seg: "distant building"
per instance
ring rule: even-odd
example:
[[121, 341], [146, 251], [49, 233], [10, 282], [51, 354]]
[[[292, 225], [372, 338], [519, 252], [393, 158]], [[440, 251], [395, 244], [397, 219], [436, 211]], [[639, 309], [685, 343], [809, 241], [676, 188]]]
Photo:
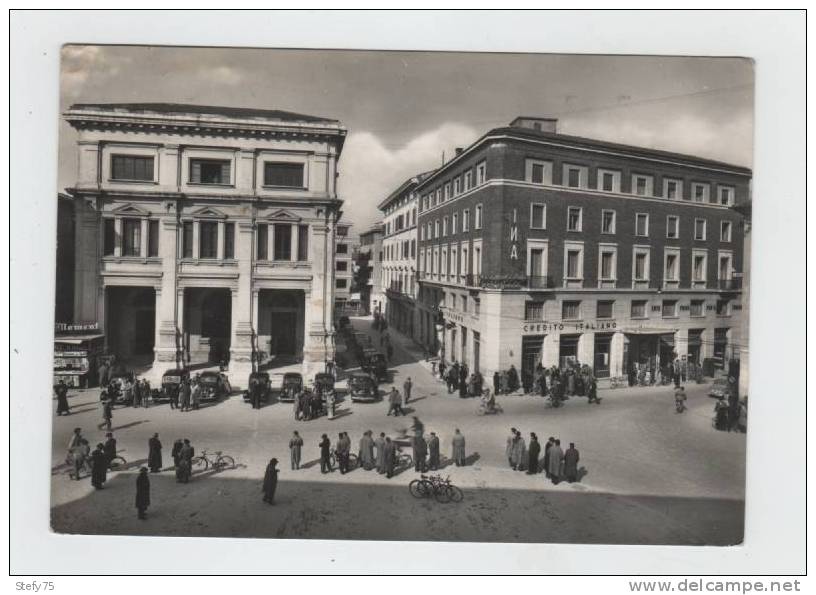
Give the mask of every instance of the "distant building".
[[[335, 286], [334, 291], [335, 308], [337, 312], [343, 311], [349, 306], [352, 299], [353, 290], [354, 272], [354, 254], [359, 241], [352, 231], [352, 225], [341, 222], [337, 223], [337, 230], [335, 242]], [[357, 298], [353, 302], [360, 302]]]
[[76, 243], [74, 323], [96, 323], [105, 336], [105, 347], [134, 369], [145, 370], [156, 379], [169, 367], [226, 363], [232, 386], [244, 386], [253, 367], [282, 362], [302, 362], [304, 372], [311, 375], [333, 357], [334, 247], [335, 225], [342, 203], [336, 192], [337, 163], [347, 132], [337, 120], [273, 110], [170, 104], [77, 104], [62, 116], [79, 133], [76, 183], [67, 191], [74, 198]]
[[748, 200], [751, 171], [742, 167], [686, 155], [558, 134], [554, 119], [520, 117], [512, 126], [491, 130], [411, 189], [419, 198], [418, 230], [419, 310], [419, 338], [429, 347], [437, 346], [447, 360], [463, 361], [486, 374], [516, 366], [528, 379], [538, 364], [562, 367], [575, 362], [591, 365], [599, 377], [625, 375], [635, 367], [653, 370], [666, 366], [677, 357], [699, 362], [707, 359], [720, 364], [738, 356], [743, 313], [741, 276], [743, 265], [742, 216], [731, 208]]
[[382, 247], [383, 233], [381, 222], [360, 234], [360, 245], [356, 264], [360, 271], [360, 277], [365, 279], [365, 285], [360, 287], [361, 301], [367, 313], [372, 314], [376, 311], [381, 311], [384, 303], [384, 296], [381, 289], [382, 261], [383, 252]]

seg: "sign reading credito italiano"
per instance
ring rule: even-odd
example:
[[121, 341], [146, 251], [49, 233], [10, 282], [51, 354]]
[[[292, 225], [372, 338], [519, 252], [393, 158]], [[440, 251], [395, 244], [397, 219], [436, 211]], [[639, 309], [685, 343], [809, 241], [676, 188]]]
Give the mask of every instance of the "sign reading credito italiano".
[[600, 321], [588, 322], [584, 321], [564, 322], [547, 322], [525, 323], [522, 328], [522, 332], [526, 333], [559, 332], [565, 331], [568, 332], [579, 332], [601, 330], [614, 330], [618, 327], [615, 320]]

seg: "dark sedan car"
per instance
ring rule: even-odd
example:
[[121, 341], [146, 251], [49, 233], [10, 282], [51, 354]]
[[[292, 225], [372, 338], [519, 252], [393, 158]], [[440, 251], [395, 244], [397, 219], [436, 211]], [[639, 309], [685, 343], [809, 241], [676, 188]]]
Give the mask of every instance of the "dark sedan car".
[[353, 402], [376, 402], [379, 398], [379, 393], [377, 385], [370, 375], [364, 372], [354, 372], [349, 379], [348, 386], [349, 396]]
[[201, 388], [201, 400], [217, 400], [230, 394], [231, 390], [227, 377], [222, 373], [214, 371], [203, 371], [198, 378]]
[[303, 378], [301, 374], [296, 372], [287, 372], [284, 375], [280, 391], [279, 400], [286, 402], [291, 402], [295, 400], [295, 395], [303, 390]]
[[269, 374], [265, 372], [254, 372], [250, 374], [247, 385], [248, 389], [244, 391], [243, 396], [244, 401], [249, 402], [252, 400], [251, 390], [254, 385], [257, 385], [260, 395], [260, 401], [265, 403], [268, 402], [271, 391]]

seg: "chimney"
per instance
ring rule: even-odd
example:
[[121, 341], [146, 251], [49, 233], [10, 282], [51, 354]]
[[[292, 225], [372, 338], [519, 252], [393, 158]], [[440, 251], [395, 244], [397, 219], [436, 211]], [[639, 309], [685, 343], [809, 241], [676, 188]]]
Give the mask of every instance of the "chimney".
[[464, 149], [461, 147], [456, 147], [455, 150], [455, 156], [459, 157], [458, 156], [462, 153]]
[[508, 126], [516, 128], [524, 128], [551, 133], [557, 133], [557, 124], [558, 120], [556, 118], [536, 117], [532, 117], [518, 116]]

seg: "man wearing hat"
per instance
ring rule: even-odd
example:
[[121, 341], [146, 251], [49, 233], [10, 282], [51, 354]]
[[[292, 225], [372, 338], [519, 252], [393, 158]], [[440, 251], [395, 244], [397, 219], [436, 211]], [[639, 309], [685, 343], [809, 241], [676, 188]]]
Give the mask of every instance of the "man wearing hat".
[[262, 489], [264, 494], [263, 501], [271, 505], [274, 505], [274, 497], [277, 485], [278, 470], [276, 466], [278, 462], [276, 458], [272, 458], [269, 462], [266, 468]]
[[136, 492], [135, 505], [137, 509], [137, 518], [141, 520], [146, 520], [146, 511], [150, 504], [150, 483], [148, 473], [148, 469], [145, 467], [141, 467], [136, 480]]

